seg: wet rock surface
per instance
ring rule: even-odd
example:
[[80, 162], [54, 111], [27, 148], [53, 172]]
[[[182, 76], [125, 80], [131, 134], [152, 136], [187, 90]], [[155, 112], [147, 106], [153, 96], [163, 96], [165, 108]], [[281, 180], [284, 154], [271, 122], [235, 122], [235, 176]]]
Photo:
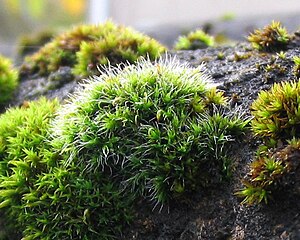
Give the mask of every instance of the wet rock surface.
[[[231, 179], [222, 183], [209, 188], [203, 189], [184, 198], [170, 203], [169, 206], [164, 206], [160, 211], [159, 207], [153, 209], [153, 205], [147, 201], [143, 200], [137, 204], [136, 219], [120, 239], [163, 240], [189, 240], [204, 239], [227, 240], [231, 239], [240, 240], [267, 240], [272, 239], [277, 240], [300, 239], [300, 207], [299, 194], [291, 188], [274, 197], [267, 205], [251, 206], [241, 205], [241, 200], [233, 194], [242, 187], [241, 179], [246, 175], [259, 143], [249, 132], [243, 140], [237, 143], [231, 155], [234, 165]], [[186, 62], [195, 67], [205, 63], [208, 72], [212, 77], [213, 82], [231, 99], [231, 105], [241, 105], [240, 111], [250, 114], [249, 108], [252, 102], [257, 96], [259, 91], [268, 89], [276, 82], [296, 79], [293, 73], [293, 56], [300, 56], [300, 47], [296, 39], [285, 52], [284, 59], [275, 53], [262, 53], [251, 49], [250, 45], [243, 43], [233, 47], [211, 48], [201, 50], [172, 52], [171, 56], [176, 56], [181, 62]], [[47, 77], [41, 77], [33, 76], [22, 79], [21, 83], [15, 98], [10, 105], [20, 105], [25, 101], [35, 99], [42, 95], [52, 98], [57, 97], [63, 101], [78, 87], [79, 80], [73, 76], [70, 69], [65, 67]]]

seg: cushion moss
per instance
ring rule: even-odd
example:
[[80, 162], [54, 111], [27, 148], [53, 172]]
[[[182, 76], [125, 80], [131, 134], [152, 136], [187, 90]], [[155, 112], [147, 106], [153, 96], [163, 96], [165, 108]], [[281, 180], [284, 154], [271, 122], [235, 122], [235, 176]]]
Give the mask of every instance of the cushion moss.
[[[176, 196], [194, 190], [210, 181], [209, 177], [202, 179], [199, 174], [213, 166], [217, 167], [223, 162], [219, 159], [211, 160], [223, 145], [229, 143], [233, 129], [239, 129], [234, 133], [241, 133], [245, 124], [241, 119], [234, 122], [233, 118], [226, 118], [222, 115], [213, 114], [215, 106], [223, 106], [226, 102], [226, 98], [218, 91], [210, 85], [209, 77], [203, 71], [202, 67], [196, 68], [191, 68], [174, 60], [160, 61], [154, 64], [145, 60], [140, 62], [135, 66], [127, 66], [123, 71], [114, 68], [105, 72], [99, 77], [85, 85], [85, 91], [78, 93], [64, 111], [60, 113], [55, 122], [55, 144], [69, 155], [66, 165], [76, 161], [83, 163], [87, 172], [106, 172], [135, 192], [152, 199], [156, 202], [163, 203]], [[216, 144], [216, 138], [223, 144]], [[217, 145], [211, 148], [208, 144]]]
[[16, 222], [17, 226], [21, 227], [23, 218], [26, 213], [24, 206], [25, 202], [23, 196], [30, 192], [36, 179], [47, 167], [44, 161], [45, 156], [50, 159], [55, 160], [55, 154], [51, 152], [47, 139], [47, 133], [49, 125], [49, 121], [54, 117], [54, 113], [58, 106], [58, 100], [49, 101], [43, 98], [35, 102], [30, 102], [20, 108], [14, 108], [8, 109], [5, 113], [0, 116], [0, 171], [1, 175], [0, 180], [0, 207], [4, 209], [10, 222]]
[[61, 66], [69, 66], [74, 69], [74, 73], [80, 75], [85, 76], [96, 73], [98, 65], [116, 64], [127, 61], [133, 63], [138, 57], [148, 55], [151, 59], [155, 59], [167, 49], [153, 39], [130, 28], [117, 25], [108, 20], [106, 23], [98, 25], [81, 25], [73, 28], [73, 29], [55, 37], [51, 42], [47, 44], [36, 53], [31, 56], [26, 57], [21, 69], [23, 74], [27, 74], [38, 73], [42, 75], [47, 75], [53, 71], [55, 71]]
[[270, 90], [266, 91], [265, 90], [260, 92], [257, 99], [253, 103], [251, 107], [253, 117], [252, 126], [254, 133], [258, 136], [268, 138], [272, 138], [284, 140], [285, 139], [290, 139], [294, 137], [299, 137], [300, 117], [300, 102], [299, 98], [300, 90], [300, 82], [298, 81], [275, 83]]

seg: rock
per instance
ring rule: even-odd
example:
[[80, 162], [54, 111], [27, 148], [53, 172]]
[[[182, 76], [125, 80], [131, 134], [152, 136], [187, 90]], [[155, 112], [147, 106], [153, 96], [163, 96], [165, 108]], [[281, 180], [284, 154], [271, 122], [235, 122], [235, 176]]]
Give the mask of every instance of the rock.
[[[169, 206], [165, 206], [161, 211], [154, 209], [143, 201], [137, 204], [137, 219], [124, 234], [121, 239], [128, 240], [132, 239], [149, 240], [157, 239], [164, 240], [192, 240], [196, 239], [207, 240], [215, 239], [222, 240], [248, 240], [257, 239], [261, 240], [300, 239], [300, 206], [299, 195], [294, 195], [292, 191], [286, 192], [281, 196], [277, 197], [267, 205], [249, 206], [240, 205], [240, 199], [232, 194], [242, 187], [241, 180], [246, 174], [249, 169], [248, 163], [252, 162], [258, 143], [250, 133], [243, 142], [237, 143], [237, 147], [232, 153], [231, 158], [234, 163], [234, 172], [231, 180], [215, 186], [214, 188], [204, 189], [189, 196], [185, 199], [172, 202]], [[231, 99], [234, 105], [240, 105], [242, 110], [249, 114], [249, 107], [260, 91], [270, 88], [273, 83], [289, 80], [297, 80], [292, 71], [293, 63], [293, 57], [300, 55], [300, 42], [293, 42], [286, 51], [285, 59], [280, 58], [276, 53], [263, 53], [252, 50], [248, 44], [241, 43], [234, 47], [209, 48], [201, 50], [171, 52], [172, 56], [176, 57], [181, 61], [196, 67], [205, 62], [207, 71], [212, 77], [213, 82]], [[78, 87], [79, 79], [73, 76], [70, 69], [65, 67], [47, 77], [39, 77], [33, 76], [22, 80], [15, 99], [10, 105], [18, 105], [27, 100], [35, 99], [42, 95], [52, 98], [57, 97], [63, 101], [71, 93]], [[217, 56], [220, 52], [224, 54], [224, 58], [220, 60]]]
[[10, 102], [10, 106], [14, 106], [21, 105], [25, 101], [31, 100], [35, 100], [42, 96], [45, 96], [49, 98], [57, 98], [62, 101], [66, 100], [69, 96], [71, 94], [75, 91], [76, 88], [80, 87], [78, 83], [81, 82], [81, 79], [73, 75], [70, 67], [62, 67], [57, 71], [52, 73], [48, 76], [40, 76], [36, 75], [23, 77], [20, 82], [20, 84], [15, 95], [14, 99]]

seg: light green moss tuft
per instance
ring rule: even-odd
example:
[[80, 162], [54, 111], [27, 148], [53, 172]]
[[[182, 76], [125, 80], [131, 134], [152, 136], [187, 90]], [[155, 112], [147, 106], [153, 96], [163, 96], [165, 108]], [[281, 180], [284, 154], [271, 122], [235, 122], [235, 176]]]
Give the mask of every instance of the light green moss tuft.
[[53, 118], [58, 106], [58, 101], [54, 100], [50, 101], [43, 98], [38, 101], [26, 103], [22, 108], [14, 108], [8, 109], [5, 113], [0, 116], [0, 206], [5, 212], [8, 218], [8, 223], [15, 223], [18, 227], [14, 226], [16, 231], [21, 231], [20, 227], [23, 226], [22, 220], [26, 214], [26, 201], [24, 198], [31, 190], [34, 186], [35, 181], [41, 173], [45, 171], [48, 166], [44, 161], [45, 156], [50, 159], [55, 160], [55, 153], [51, 153], [48, 141], [48, 135], [49, 121]]
[[201, 49], [214, 46], [214, 38], [201, 30], [197, 30], [190, 33], [186, 36], [182, 36], [180, 37], [179, 38], [175, 44], [174, 47], [175, 50], [192, 50]]
[[293, 82], [289, 82], [275, 83], [272, 88], [268, 91], [261, 91], [258, 96], [258, 97], [253, 103], [251, 107], [252, 114], [254, 118], [252, 122], [252, 127], [254, 132], [257, 136], [264, 137], [268, 137], [278, 139], [290, 139], [294, 137], [299, 137], [300, 121], [300, 102], [299, 98], [300, 92], [300, 81], [295, 81]]

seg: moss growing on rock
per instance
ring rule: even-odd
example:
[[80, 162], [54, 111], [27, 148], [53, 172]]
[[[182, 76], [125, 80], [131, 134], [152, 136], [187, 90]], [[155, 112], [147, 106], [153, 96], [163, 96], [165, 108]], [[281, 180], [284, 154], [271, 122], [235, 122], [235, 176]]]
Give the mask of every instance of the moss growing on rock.
[[0, 55], [0, 109], [4, 106], [6, 102], [12, 98], [14, 90], [15, 90], [18, 84], [18, 74], [17, 70], [14, 69], [10, 60]]
[[254, 118], [252, 122], [252, 127], [255, 134], [260, 137], [269, 138], [281, 139], [282, 140], [286, 139], [290, 139], [294, 137], [299, 137], [300, 117], [300, 102], [299, 98], [300, 92], [300, 81], [295, 81], [293, 82], [289, 82], [275, 83], [271, 89], [267, 91], [261, 91], [258, 96], [258, 97], [253, 103], [251, 107], [252, 114]]
[[214, 46], [214, 38], [203, 31], [201, 30], [198, 30], [191, 32], [186, 36], [180, 36], [176, 43], [175, 42], [174, 49], [177, 50], [192, 50], [201, 49]]
[[129, 28], [116, 25], [109, 21], [101, 25], [82, 25], [75, 28], [58, 36], [51, 42], [46, 45], [36, 53], [34, 55], [26, 57], [25, 61], [22, 67], [22, 73], [38, 73], [42, 75], [47, 75], [51, 72], [56, 70], [61, 66], [69, 66], [73, 68], [76, 65], [74, 72], [77, 74], [86, 76], [94, 73], [97, 69], [97, 65], [107, 65], [109, 62], [114, 64], [128, 61], [132, 63], [140, 56], [144, 56], [149, 55], [150, 59], [154, 59], [167, 49], [156, 41], [144, 35]]
[[159, 203], [164, 203], [177, 196], [206, 185], [220, 177], [225, 157], [225, 145], [229, 144], [236, 134], [241, 134], [246, 123], [235, 116], [227, 117], [222, 114], [213, 111], [215, 105], [219, 106], [224, 105], [226, 101], [221, 92], [210, 86], [208, 76], [202, 72], [202, 67], [194, 69], [185, 65], [181, 65], [174, 61], [160, 61], [154, 64], [149, 61], [142, 61], [136, 66], [128, 66], [122, 71], [118, 69], [109, 70], [94, 80], [85, 85], [85, 91], [77, 94], [69, 105], [59, 115], [55, 122], [55, 145], [62, 149], [69, 157], [66, 166], [70, 164], [82, 164], [87, 172], [105, 172], [138, 195], [142, 195]]
[[257, 50], [270, 52], [275, 51], [285, 50], [290, 40], [290, 37], [287, 31], [284, 27], [282, 27], [280, 22], [272, 21], [273, 22], [262, 29], [256, 29], [253, 34], [252, 32], [248, 38], [248, 41], [252, 43], [253, 48], [257, 49]]
[[282, 190], [291, 188], [295, 183], [299, 184], [297, 176], [299, 172], [300, 142], [299, 138], [300, 114], [300, 103], [299, 99], [300, 81], [294, 81], [288, 82], [275, 83], [271, 89], [267, 91], [261, 91], [251, 107], [252, 114], [254, 117], [251, 124], [254, 134], [264, 140], [265, 145], [260, 146], [258, 153], [258, 157], [254, 160], [250, 166], [250, 172], [243, 182], [245, 186], [242, 190], [235, 194], [244, 197], [243, 203], [251, 204], [255, 204], [263, 202], [267, 203], [272, 196]]
[[53, 167], [50, 171], [43, 174], [34, 182], [34, 189], [24, 196], [24, 210], [22, 218], [22, 223], [25, 228], [23, 232], [24, 239], [99, 239], [110, 240], [118, 238], [131, 221], [133, 217], [132, 205], [132, 193], [126, 193], [115, 183], [113, 178], [98, 172], [86, 173], [84, 165], [76, 163], [65, 168], [61, 166]]
[[74, 68], [74, 73], [80, 75], [86, 76], [98, 73], [97, 66], [109, 65], [108, 64], [115, 66], [120, 63], [126, 63], [124, 62], [134, 63], [139, 57], [144, 56], [148, 56], [152, 61], [161, 55], [167, 49], [161, 45], [155, 40], [142, 34], [137, 32], [130, 28], [120, 27], [116, 27], [113, 32], [108, 33], [104, 36], [96, 41], [90, 42], [83, 42], [80, 47], [80, 51], [77, 52], [77, 63]]
[[[242, 134], [247, 123], [234, 114], [229, 114], [226, 110], [227, 99], [211, 85], [210, 79], [203, 70], [202, 65], [198, 68], [191, 68], [174, 60], [152, 62], [144, 59], [135, 65], [107, 69], [100, 76], [86, 83], [84, 90], [76, 94], [67, 105], [62, 107], [48, 130], [48, 121], [40, 120], [42, 109], [34, 115], [30, 104], [27, 113], [19, 114], [17, 110], [15, 116], [23, 115], [25, 119], [12, 121], [14, 131], [3, 131], [2, 143], [2, 175], [0, 185], [2, 191], [1, 204], [10, 215], [9, 222], [14, 217], [19, 230], [23, 232], [24, 239], [115, 239], [133, 218], [132, 208], [135, 202], [144, 197], [158, 204], [165, 204], [170, 200], [192, 191], [221, 181], [228, 173], [228, 152], [231, 143], [238, 135]], [[52, 112], [48, 110], [47, 120], [52, 116]], [[15, 143], [18, 147], [8, 148]]]
[[285, 189], [291, 188], [294, 184], [299, 184], [299, 179], [297, 183], [299, 173], [299, 169], [300, 145], [300, 140], [294, 139], [289, 141], [287, 146], [283, 148], [279, 149], [270, 149], [266, 152], [262, 152], [255, 161], [251, 164], [249, 178], [244, 181], [245, 188], [238, 192], [237, 191], [237, 195], [244, 197], [243, 203], [251, 204], [255, 204], [263, 202], [267, 203], [270, 198], [272, 198], [272, 195], [281, 191]]
[[43, 98], [39, 101], [26, 103], [23, 107], [10, 109], [0, 117], [0, 155], [1, 159], [0, 196], [0, 206], [5, 217], [8, 234], [15, 233], [23, 234], [24, 239], [114, 239], [132, 218], [132, 194], [127, 194], [106, 175], [99, 173], [85, 173], [83, 165], [70, 166], [66, 168], [60, 165], [63, 158], [51, 144], [51, 132], [49, 128], [49, 123], [53, 118], [58, 107], [58, 100], [49, 101]]
[[[26, 202], [24, 196], [30, 192], [38, 175], [45, 171], [47, 167], [44, 161], [45, 156], [50, 159], [55, 159], [55, 154], [50, 152], [50, 147], [47, 141], [48, 136], [49, 121], [53, 118], [58, 106], [58, 101], [54, 100], [50, 101], [43, 98], [38, 101], [26, 103], [22, 108], [14, 108], [8, 109], [5, 113], [0, 116], [0, 207], [5, 210], [8, 219], [8, 223], [15, 222], [20, 228], [25, 212], [24, 206]], [[22, 229], [18, 229], [14, 226], [16, 230], [20, 231]]]

